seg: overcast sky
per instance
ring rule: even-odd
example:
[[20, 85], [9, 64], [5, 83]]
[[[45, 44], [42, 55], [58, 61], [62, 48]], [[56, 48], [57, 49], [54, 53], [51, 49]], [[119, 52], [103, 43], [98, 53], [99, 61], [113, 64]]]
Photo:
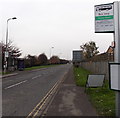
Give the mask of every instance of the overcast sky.
[[51, 53], [51, 55], [57, 55], [61, 58], [70, 59], [72, 59], [72, 50], [78, 50], [80, 49], [80, 45], [89, 41], [95, 41], [101, 53], [105, 52], [111, 44], [113, 40], [113, 34], [111, 33], [94, 33], [94, 5], [96, 5], [108, 3], [112, 3], [114, 1], [112, 0], [0, 0], [0, 9], [2, 16], [0, 24], [1, 28], [0, 29], [0, 35], [3, 41], [5, 42], [6, 29], [6, 22], [8, 18], [17, 17], [17, 19], [15, 20], [10, 20], [9, 23], [9, 39], [13, 41], [14, 44], [22, 50], [22, 55], [23, 57], [27, 55], [27, 54], [36, 55], [38, 56], [39, 54], [44, 53], [48, 56], [49, 59]]

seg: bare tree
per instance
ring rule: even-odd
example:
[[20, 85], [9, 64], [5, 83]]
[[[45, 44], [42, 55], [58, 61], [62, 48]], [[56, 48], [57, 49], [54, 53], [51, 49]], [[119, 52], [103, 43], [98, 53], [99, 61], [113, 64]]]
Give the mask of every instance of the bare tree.
[[[18, 47], [13, 44], [13, 40], [12, 42], [11, 39], [7, 45], [7, 50], [9, 53], [12, 53], [10, 54], [16, 58], [20, 56], [21, 56], [21, 51]], [[5, 51], [6, 49], [6, 45], [4, 44], [3, 43], [4, 47]]]
[[2, 50], [1, 49], [2, 53], [1, 51], [2, 55], [2, 69], [4, 69], [5, 61], [5, 51], [8, 51], [9, 53], [9, 55], [7, 59], [8, 62], [11, 66], [11, 60], [13, 62], [14, 61], [15, 62], [17, 58], [21, 55], [21, 50], [13, 44], [13, 41], [9, 41], [8, 45], [7, 43], [7, 48], [6, 50], [6, 45], [2, 42], [0, 42], [0, 46]]

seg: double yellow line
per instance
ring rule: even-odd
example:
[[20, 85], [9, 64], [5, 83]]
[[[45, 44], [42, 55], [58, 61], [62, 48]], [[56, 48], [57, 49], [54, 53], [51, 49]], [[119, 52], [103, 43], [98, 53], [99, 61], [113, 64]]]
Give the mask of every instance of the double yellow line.
[[43, 96], [43, 98], [36, 106], [32, 111], [27, 117], [27, 118], [31, 117], [29, 118], [35, 118], [38, 114], [41, 109], [45, 104], [49, 97], [54, 91], [55, 90], [57, 89], [61, 82], [62, 83], [64, 80], [65, 76], [67, 73], [67, 71], [64, 75], [64, 77], [56, 82], [55, 84], [45, 96], [44, 98]]

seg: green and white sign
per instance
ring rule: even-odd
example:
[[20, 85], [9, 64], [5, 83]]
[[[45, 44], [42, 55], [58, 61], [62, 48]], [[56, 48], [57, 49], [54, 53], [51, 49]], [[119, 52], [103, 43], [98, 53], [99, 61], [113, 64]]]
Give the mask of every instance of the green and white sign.
[[114, 20], [113, 7], [113, 3], [109, 3], [111, 4], [96, 5], [95, 8], [95, 32], [97, 33], [102, 32], [100, 33], [105, 32], [114, 32]]

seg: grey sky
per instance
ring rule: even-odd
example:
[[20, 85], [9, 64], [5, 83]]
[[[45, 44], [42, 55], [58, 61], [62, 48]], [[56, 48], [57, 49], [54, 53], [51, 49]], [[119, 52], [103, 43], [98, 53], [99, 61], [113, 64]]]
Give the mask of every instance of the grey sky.
[[[72, 50], [76, 49], [80, 49], [80, 45], [81, 45], [86, 42], [91, 41], [95, 41], [97, 44], [101, 53], [106, 51], [113, 40], [113, 34], [107, 33], [98, 34], [94, 33], [94, 5], [96, 5], [108, 3], [112, 3], [114, 1], [112, 0], [1, 0], [0, 3], [1, 12], [2, 16], [0, 24], [2, 26], [0, 30], [0, 34], [3, 41], [5, 41], [6, 26], [6, 22], [8, 18], [17, 17], [17, 18], [18, 19], [9, 21], [9, 39], [13, 40], [14, 44], [19, 47], [22, 51], [24, 56], [28, 54], [34, 55], [38, 55], [42, 53], [45, 53], [49, 58], [51, 50], [53, 55], [57, 55], [62, 58], [71, 59], [72, 59], [71, 54]], [[51, 47], [55, 47], [52, 50]]]

